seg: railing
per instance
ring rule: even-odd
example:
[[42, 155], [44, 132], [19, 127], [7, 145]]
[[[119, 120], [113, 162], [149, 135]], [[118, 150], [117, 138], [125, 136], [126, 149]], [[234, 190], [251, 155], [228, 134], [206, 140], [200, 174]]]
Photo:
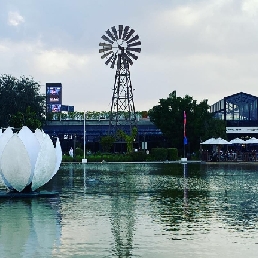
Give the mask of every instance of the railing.
[[219, 153], [211, 153], [207, 151], [204, 151], [202, 154], [201, 160], [203, 161], [212, 162], [224, 162], [222, 161], [229, 162], [254, 162], [258, 161], [258, 152], [237, 152], [223, 153], [217, 154]]

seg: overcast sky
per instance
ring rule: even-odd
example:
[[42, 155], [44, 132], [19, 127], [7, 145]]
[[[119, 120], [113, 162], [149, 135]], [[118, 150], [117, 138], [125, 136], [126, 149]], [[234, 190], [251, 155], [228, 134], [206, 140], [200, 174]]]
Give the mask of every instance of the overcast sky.
[[184, 97], [187, 93], [199, 102], [207, 98], [210, 105], [226, 96], [234, 94], [242, 91], [258, 97], [258, 0], [129, 0], [23, 0], [0, 0], [0, 74], [9, 74], [19, 77], [23, 75], [32, 77], [42, 85], [42, 92], [45, 92], [45, 83], [50, 82], [61, 82], [63, 86], [63, 105], [74, 105], [76, 111], [110, 111], [112, 93], [115, 77], [115, 70], [105, 65], [98, 52], [99, 42], [103, 42], [101, 37], [107, 29], [120, 24], [129, 26], [134, 29], [139, 36], [142, 43], [142, 52], [131, 68], [131, 80], [134, 90], [134, 103], [137, 111], [148, 110], [158, 103], [160, 98], [166, 98], [173, 90], [177, 90], [177, 96]]

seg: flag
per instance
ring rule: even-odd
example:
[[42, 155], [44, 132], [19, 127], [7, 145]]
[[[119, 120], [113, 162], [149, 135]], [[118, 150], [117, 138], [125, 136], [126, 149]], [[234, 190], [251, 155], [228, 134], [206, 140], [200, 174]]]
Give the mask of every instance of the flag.
[[188, 137], [184, 136], [184, 145], [187, 145], [187, 138]]
[[184, 110], [184, 145], [187, 145], [187, 141], [186, 132], [186, 113]]

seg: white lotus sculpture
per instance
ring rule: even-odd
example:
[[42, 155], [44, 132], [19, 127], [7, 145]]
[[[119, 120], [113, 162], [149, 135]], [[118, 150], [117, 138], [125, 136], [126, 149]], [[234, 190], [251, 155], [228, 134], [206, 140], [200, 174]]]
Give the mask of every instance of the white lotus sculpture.
[[24, 191], [28, 189], [33, 191], [47, 183], [56, 173], [60, 166], [62, 159], [62, 152], [59, 140], [57, 137], [56, 147], [54, 147], [53, 143], [48, 134], [45, 134], [42, 130], [36, 129], [34, 134], [29, 128], [25, 126], [17, 133], [13, 133], [12, 129], [9, 126], [0, 136], [0, 174], [4, 183], [8, 189], [20, 192]]

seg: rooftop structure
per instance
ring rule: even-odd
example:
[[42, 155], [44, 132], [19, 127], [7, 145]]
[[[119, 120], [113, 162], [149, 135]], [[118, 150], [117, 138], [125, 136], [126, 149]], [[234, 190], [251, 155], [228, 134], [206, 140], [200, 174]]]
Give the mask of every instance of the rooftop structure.
[[241, 92], [225, 97], [214, 104], [210, 108], [210, 112], [213, 113], [216, 118], [226, 121], [226, 129], [227, 134], [230, 134], [229, 138], [237, 136], [238, 138], [241, 133], [241, 136], [254, 136], [254, 134], [258, 134], [258, 97], [245, 93]]

